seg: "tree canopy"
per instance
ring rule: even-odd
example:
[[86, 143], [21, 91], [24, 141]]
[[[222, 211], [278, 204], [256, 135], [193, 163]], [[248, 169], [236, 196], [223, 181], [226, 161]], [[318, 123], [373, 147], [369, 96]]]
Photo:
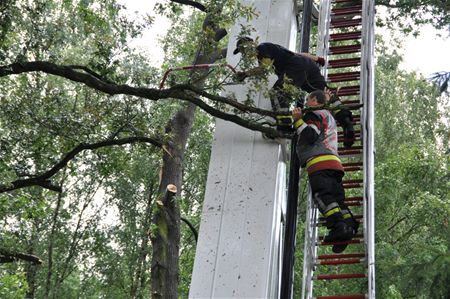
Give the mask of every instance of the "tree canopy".
[[[187, 297], [195, 249], [195, 237], [189, 224], [196, 228], [199, 224], [215, 116], [232, 121], [244, 127], [275, 136], [279, 133], [270, 125], [259, 122], [262, 116], [274, 117], [274, 113], [238, 102], [233, 96], [220, 94], [224, 82], [233, 76], [230, 72], [220, 69], [207, 72], [183, 72], [171, 74], [164, 89], [158, 87], [165, 70], [202, 61], [220, 61], [225, 54], [226, 31], [238, 16], [248, 18], [257, 17], [250, 7], [243, 6], [237, 1], [161, 1], [154, 10], [169, 17], [173, 25], [162, 42], [166, 55], [162, 68], [150, 67], [147, 54], [129, 46], [129, 42], [153, 24], [151, 18], [129, 19], [123, 12], [125, 8], [112, 0], [51, 0], [19, 1], [3, 0], [0, 6], [0, 298], [110, 298]], [[440, 95], [431, 83], [413, 73], [407, 73], [398, 69], [399, 56], [385, 47], [377, 48], [378, 63], [377, 82], [377, 253], [379, 293], [388, 298], [405, 298], [412, 295], [412, 284], [421, 286], [421, 297], [444, 298], [449, 296], [449, 249], [448, 120], [449, 102], [447, 94]], [[393, 21], [415, 16], [415, 24], [431, 23], [439, 28], [449, 26], [447, 2], [431, 1], [378, 1], [396, 12]], [[173, 183], [178, 191], [166, 188]], [[168, 286], [172, 282], [179, 287]]]

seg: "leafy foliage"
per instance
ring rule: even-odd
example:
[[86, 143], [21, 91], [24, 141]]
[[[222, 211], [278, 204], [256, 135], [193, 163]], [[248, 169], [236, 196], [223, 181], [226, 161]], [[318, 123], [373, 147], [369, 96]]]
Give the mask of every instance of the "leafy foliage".
[[[45, 262], [41, 266], [20, 262], [0, 264], [0, 298], [147, 298], [150, 293], [150, 265], [152, 250], [149, 240], [153, 229], [150, 222], [157, 195], [162, 153], [159, 149], [140, 144], [135, 144], [84, 151], [52, 179], [64, 191], [58, 194], [37, 186], [0, 194], [0, 248], [36, 254]], [[438, 96], [424, 79], [398, 70], [399, 57], [381, 48], [378, 60], [377, 127], [378, 268], [379, 295], [388, 298], [410, 297], [412, 285], [420, 286], [419, 297], [447, 298], [450, 277], [448, 217], [449, 213], [448, 156], [444, 155], [448, 141], [448, 98]], [[172, 99], [150, 103], [131, 96], [109, 96], [89, 88], [56, 76], [29, 73], [25, 75], [2, 77], [0, 91], [0, 185], [46, 171], [78, 144], [134, 136], [158, 136], [163, 141], [170, 141], [171, 135], [166, 133], [166, 122], [183, 105]], [[0, 1], [0, 60], [5, 64], [35, 60], [44, 60], [64, 65], [88, 66], [95, 76], [109, 81], [141, 87], [156, 87], [161, 76], [161, 70], [148, 66], [146, 54], [130, 49], [127, 43], [151, 24], [152, 20], [132, 21], [122, 15], [123, 7], [112, 0], [59, 0], [15, 1]], [[181, 214], [198, 227], [209, 159], [213, 125], [211, 117], [202, 111], [197, 113], [185, 154], [182, 190], [176, 198]], [[179, 4], [165, 2], [157, 8], [174, 20], [173, 26], [164, 41], [166, 56], [164, 68], [190, 64], [197, 55], [208, 53], [225, 46], [226, 40], [215, 44], [212, 30], [200, 35], [203, 15], [196, 11], [188, 15]], [[195, 243], [191, 231], [182, 225], [182, 240], [180, 246], [180, 297], [187, 297], [195, 250]], [[208, 9], [222, 11], [211, 21], [226, 28], [238, 17], [250, 18], [256, 16], [251, 7], [244, 7], [237, 1], [217, 1], [208, 1]], [[442, 8], [436, 15], [435, 26], [448, 25], [446, 4], [428, 1], [436, 6], [422, 10]], [[208, 74], [207, 84], [213, 93], [219, 92], [225, 72], [215, 76]], [[398, 10], [400, 18], [422, 8], [413, 5], [414, 1], [395, 2], [404, 6]], [[177, 83], [191, 83], [202, 78], [180, 73], [170, 80]]]
[[388, 11], [385, 18], [382, 19], [380, 25], [387, 25], [392, 28], [400, 28], [406, 32], [416, 31], [421, 25], [430, 24], [439, 29], [448, 29], [450, 25], [450, 5], [448, 1], [434, 0], [396, 0], [392, 1], [386, 0], [377, 0], [376, 5], [388, 7]]
[[414, 295], [420, 298], [445, 298], [448, 290], [443, 284], [437, 285], [448, 279], [448, 263], [445, 258], [448, 254], [450, 246], [448, 221], [450, 209], [450, 203], [448, 177], [448, 157], [445, 153], [448, 140], [444, 132], [448, 131], [448, 108], [448, 103], [426, 80], [412, 73], [408, 73], [398, 70], [399, 57], [394, 53], [390, 54], [381, 46], [377, 70], [376, 135], [377, 152], [376, 171], [377, 257], [377, 279], [378, 295], [384, 298], [406, 298]]

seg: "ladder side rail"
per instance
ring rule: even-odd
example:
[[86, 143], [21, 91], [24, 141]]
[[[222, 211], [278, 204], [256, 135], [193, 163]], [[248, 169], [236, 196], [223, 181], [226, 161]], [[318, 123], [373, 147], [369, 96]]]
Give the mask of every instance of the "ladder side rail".
[[364, 206], [364, 219], [365, 240], [367, 248], [368, 284], [368, 299], [375, 299], [375, 240], [374, 236], [375, 232], [375, 222], [374, 171], [374, 102], [375, 96], [374, 85], [374, 38], [375, 40], [374, 30], [375, 26], [374, 21], [375, 8], [374, 7], [374, 0], [363, 0], [362, 16], [363, 20], [362, 41], [361, 74], [361, 100], [364, 104], [361, 122], [363, 134], [364, 154]]
[[[291, 151], [289, 171], [288, 194], [288, 202], [287, 202], [285, 239], [283, 251], [282, 275], [281, 282], [280, 298], [293, 298], [294, 265], [295, 259], [295, 246], [296, 240], [297, 218], [298, 193], [299, 189], [299, 172], [300, 166], [296, 151], [297, 137], [294, 137], [291, 142]], [[313, 0], [304, 0], [303, 7], [301, 30], [300, 51], [303, 52], [308, 52], [310, 41], [310, 32], [313, 4]]]
[[317, 47], [316, 51], [317, 55], [323, 57], [325, 60], [325, 64], [322, 68], [321, 72], [326, 81], [328, 74], [327, 68], [328, 66], [328, 59], [326, 59], [328, 55], [329, 49], [329, 30], [331, 19], [331, 0], [322, 0], [320, 5], [320, 9], [318, 29], [318, 35]]
[[301, 298], [304, 299], [308, 298], [312, 298], [313, 284], [313, 273], [315, 257], [317, 252], [316, 248], [317, 230], [318, 228], [316, 224], [318, 219], [317, 210], [314, 204], [310, 188], [308, 185], [307, 193], [308, 191], [307, 202], [305, 230], [304, 253], [303, 270], [302, 293]]
[[[318, 210], [314, 205], [310, 187], [308, 186], [306, 222], [305, 227], [304, 255], [303, 268], [302, 292], [301, 297], [303, 299], [309, 299], [313, 298], [313, 278], [315, 262], [317, 254], [317, 250], [318, 226], [317, 227], [318, 219]], [[329, 38], [329, 26], [331, 22], [331, 0], [322, 0], [320, 4], [320, 9], [318, 29], [318, 38], [316, 54], [325, 58], [328, 56]], [[325, 64], [321, 71], [322, 74], [326, 80], [327, 74], [327, 67], [328, 61], [326, 60]], [[302, 52], [306, 50], [302, 48]]]

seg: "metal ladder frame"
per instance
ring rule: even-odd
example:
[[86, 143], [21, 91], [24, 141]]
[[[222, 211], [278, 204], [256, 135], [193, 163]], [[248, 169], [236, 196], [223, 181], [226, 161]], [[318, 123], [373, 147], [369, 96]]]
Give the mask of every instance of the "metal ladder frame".
[[[375, 299], [375, 243], [374, 234], [375, 230], [374, 191], [374, 60], [374, 0], [362, 0], [361, 56], [359, 100], [363, 105], [361, 113], [361, 136], [363, 144], [363, 206], [365, 259], [367, 268], [367, 292], [365, 298]], [[304, 257], [302, 291], [302, 298], [313, 298], [313, 276], [316, 266], [318, 247], [318, 210], [314, 205], [310, 191], [308, 189], [307, 211], [305, 229]], [[331, 18], [331, 0], [322, 0], [320, 7], [318, 45], [317, 54], [325, 58], [328, 56]], [[322, 72], [327, 79], [328, 58]], [[337, 2], [346, 2], [343, 0], [337, 0]]]

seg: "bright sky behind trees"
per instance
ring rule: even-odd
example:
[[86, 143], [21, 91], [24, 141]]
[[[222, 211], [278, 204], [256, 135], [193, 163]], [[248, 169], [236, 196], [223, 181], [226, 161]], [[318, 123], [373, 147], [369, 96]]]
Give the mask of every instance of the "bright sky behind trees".
[[[422, 73], [425, 77], [429, 77], [432, 73], [442, 71], [450, 71], [450, 44], [450, 31], [439, 31], [435, 29], [430, 25], [426, 25], [421, 29], [420, 34], [417, 38], [410, 35], [405, 39], [403, 50], [403, 56], [404, 60], [401, 66], [404, 70], [412, 71], [416, 70]], [[160, 0], [119, 0], [119, 2], [127, 7], [130, 14], [137, 14], [137, 16], [144, 16], [147, 14], [155, 18], [154, 23], [139, 41], [133, 42], [136, 46], [147, 51], [151, 54], [152, 59], [150, 63], [155, 66], [159, 66], [163, 59], [163, 52], [157, 41], [165, 34], [169, 26], [168, 21], [165, 17], [157, 16], [153, 11], [153, 6]], [[376, 33], [385, 35], [382, 29], [378, 28]]]

